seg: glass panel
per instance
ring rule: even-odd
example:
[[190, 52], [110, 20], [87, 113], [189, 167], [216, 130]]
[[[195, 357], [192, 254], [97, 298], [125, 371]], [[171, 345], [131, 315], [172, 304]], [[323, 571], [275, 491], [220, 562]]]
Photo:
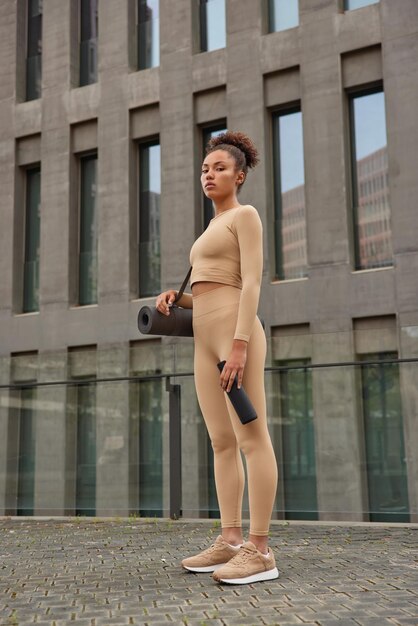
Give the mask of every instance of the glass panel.
[[348, 10], [360, 8], [368, 5], [375, 4], [379, 2], [379, 0], [345, 0], [345, 10]]
[[96, 509], [96, 385], [93, 384], [77, 385], [77, 455], [76, 478], [76, 514], [86, 516], [94, 516]]
[[280, 31], [295, 27], [299, 25], [298, 0], [269, 0], [269, 32]]
[[301, 111], [295, 111], [274, 116], [274, 160], [275, 182], [275, 274], [278, 279], [292, 279], [306, 276], [307, 268], [306, 223], [304, 181], [304, 157], [302, 115]]
[[42, 2], [39, 0], [28, 0], [27, 44], [26, 73], [26, 100], [31, 100], [39, 98], [41, 94], [42, 66]]
[[97, 254], [98, 235], [97, 228], [97, 156], [95, 155], [80, 159], [80, 239], [79, 262], [79, 305], [85, 305], [97, 303], [97, 277], [98, 273]]
[[35, 405], [36, 389], [33, 388], [21, 389], [20, 395], [19, 440], [18, 473], [17, 498], [17, 515], [33, 515], [34, 503], [35, 452]]
[[[226, 131], [227, 129], [224, 124], [220, 124], [215, 127], [209, 128], [204, 128], [202, 131], [202, 135], [203, 153], [202, 158], [204, 159], [206, 155], [206, 146], [210, 139]], [[214, 215], [213, 205], [211, 199], [206, 196], [202, 190], [203, 198], [203, 225], [205, 230]]]
[[279, 473], [283, 478], [283, 487], [285, 507], [285, 518], [290, 519], [318, 519], [317, 506], [315, 448], [314, 424], [312, 390], [312, 371], [308, 368], [309, 360], [277, 362], [280, 367], [303, 365], [307, 367], [299, 369], [293, 369], [276, 374], [275, 378], [279, 378], [278, 398], [280, 402], [281, 436], [282, 446], [283, 468]]
[[361, 366], [361, 377], [365, 438], [370, 517], [370, 521], [409, 522], [409, 510], [405, 448], [404, 443], [402, 406], [400, 393], [399, 364], [383, 362], [388, 359], [397, 359], [396, 353], [362, 355], [363, 360], [381, 360], [381, 364]]
[[352, 150], [353, 170], [353, 211], [355, 235], [355, 269], [366, 269], [391, 265], [393, 262], [390, 217], [387, 144], [384, 93], [378, 92], [356, 96], [351, 99]]
[[39, 310], [39, 268], [40, 246], [40, 191], [41, 177], [40, 168], [26, 171], [26, 208], [25, 231], [25, 252], [24, 269], [23, 292], [23, 312], [33, 312]]
[[163, 504], [163, 422], [162, 399], [163, 389], [161, 380], [152, 380], [139, 382], [139, 498], [140, 514], [146, 516], [162, 516]]
[[226, 47], [226, 19], [225, 0], [200, 0], [200, 21], [201, 43], [201, 51], [204, 52]]
[[141, 297], [156, 295], [160, 292], [161, 278], [160, 243], [160, 206], [161, 184], [160, 145], [156, 143], [140, 146], [140, 170], [139, 174], [140, 178], [139, 209], [139, 240], [138, 244], [139, 256], [139, 292]]
[[[197, 402], [193, 376], [193, 342], [188, 340], [167, 346], [153, 340], [137, 342], [145, 345], [132, 347], [129, 355], [119, 347], [100, 350], [101, 374], [100, 390], [96, 393], [96, 350], [85, 350], [36, 355], [17, 355], [0, 359], [3, 380], [0, 389], [0, 507], [5, 515], [25, 514], [60, 515], [128, 515], [167, 515], [172, 477], [182, 468], [182, 517], [219, 517], [214, 487], [210, 445]], [[275, 356], [265, 372], [268, 423], [279, 464], [279, 486], [273, 517], [338, 521], [413, 521], [418, 514], [415, 496], [417, 481], [416, 386], [418, 359], [401, 362], [394, 352], [366, 354], [350, 365], [347, 361], [353, 338], [351, 333], [314, 333], [270, 339], [268, 353]], [[181, 385], [181, 454], [171, 459], [174, 471], [170, 472], [169, 395], [165, 388], [167, 375], [171, 383]], [[312, 347], [312, 355], [321, 350], [321, 360], [304, 356]], [[347, 347], [337, 364], [335, 348]], [[409, 328], [411, 341], [416, 342], [416, 328]], [[127, 361], [131, 369], [131, 383], [125, 375]], [[100, 423], [100, 454], [95, 432]], [[244, 518], [248, 519], [248, 503], [244, 496]], [[15, 383], [8, 386], [6, 372]], [[73, 377], [65, 382], [65, 370]], [[58, 370], [62, 372], [62, 380], [56, 380]], [[34, 385], [33, 389], [25, 388], [26, 382]], [[370, 331], [363, 331], [368, 342]]]
[[91, 84], [97, 82], [98, 70], [97, 53], [98, 31], [98, 4], [97, 0], [81, 0], [80, 9], [80, 86]]
[[41, 54], [36, 56], [28, 57], [26, 61], [27, 90], [26, 95], [26, 101], [37, 99], [41, 96], [42, 66], [42, 58]]
[[137, 30], [138, 52], [138, 69], [144, 69], [157, 66], [159, 65], [160, 48], [159, 33], [160, 24], [159, 19], [159, 0], [139, 0], [138, 5], [138, 19]]

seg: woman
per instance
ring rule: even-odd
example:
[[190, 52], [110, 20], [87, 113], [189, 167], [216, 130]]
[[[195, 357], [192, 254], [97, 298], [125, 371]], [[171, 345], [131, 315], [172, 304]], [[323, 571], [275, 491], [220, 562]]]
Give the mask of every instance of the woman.
[[[190, 252], [192, 294], [183, 294], [177, 305], [192, 309], [195, 346], [194, 372], [197, 395], [214, 451], [215, 481], [221, 516], [222, 533], [211, 547], [199, 554], [182, 560], [182, 567], [193, 572], [213, 572], [213, 578], [220, 583], [243, 584], [278, 578], [273, 552], [268, 547], [268, 532], [277, 486], [277, 464], [267, 427], [264, 382], [264, 367], [266, 352], [266, 338], [257, 314], [262, 273], [262, 224], [255, 207], [238, 203], [237, 195], [246, 178], [247, 171], [258, 163], [258, 153], [251, 140], [241, 132], [226, 132], [210, 139], [202, 167], [201, 182], [205, 195], [213, 201], [215, 215], [205, 231], [195, 242]], [[241, 423], [226, 394], [230, 389], [236, 376], [239, 387], [243, 385], [257, 413], [257, 419], [245, 425]], [[241, 513], [244, 484], [244, 472], [240, 450], [245, 456], [248, 475], [250, 518], [249, 542], [243, 543]], [[168, 315], [178, 292], [170, 290], [159, 295], [156, 305], [160, 312]], [[220, 375], [216, 364], [223, 360], [227, 361]]]

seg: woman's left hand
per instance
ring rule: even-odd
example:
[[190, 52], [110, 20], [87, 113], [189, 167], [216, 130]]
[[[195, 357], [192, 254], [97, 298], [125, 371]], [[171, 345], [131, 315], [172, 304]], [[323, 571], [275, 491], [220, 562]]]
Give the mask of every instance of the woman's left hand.
[[237, 384], [239, 389], [242, 384], [243, 374], [247, 356], [247, 342], [243, 340], [234, 339], [232, 349], [220, 375], [220, 383], [222, 388], [228, 393], [231, 389], [235, 378], [237, 375]]

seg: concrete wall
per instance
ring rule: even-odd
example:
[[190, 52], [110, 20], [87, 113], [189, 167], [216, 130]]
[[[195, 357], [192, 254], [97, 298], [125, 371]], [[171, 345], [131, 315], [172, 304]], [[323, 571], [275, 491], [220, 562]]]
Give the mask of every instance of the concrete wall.
[[[188, 251], [202, 226], [202, 198], [199, 181], [201, 145], [200, 127], [225, 119], [228, 127], [250, 133], [261, 153], [261, 164], [249, 177], [239, 199], [258, 207], [264, 226], [265, 250], [264, 280], [260, 308], [269, 336], [273, 327], [283, 335], [295, 325], [306, 325], [313, 336], [311, 358], [317, 362], [349, 361], [356, 357], [353, 319], [395, 318], [396, 338], [393, 348], [402, 356], [417, 355], [418, 302], [417, 185], [418, 129], [416, 114], [418, 106], [418, 6], [415, 0], [388, 0], [344, 14], [341, 0], [300, 0], [300, 26], [268, 35], [264, 0], [227, 0], [227, 48], [199, 54], [197, 4], [194, 0], [160, 0], [161, 64], [156, 68], [135, 72], [133, 32], [134, 0], [116, 0], [99, 4], [99, 76], [96, 84], [78, 88], [77, 1], [62, 3], [44, 0], [42, 99], [23, 102], [24, 84], [24, 2], [2, 0], [0, 8], [0, 172], [0, 273], [0, 356], [35, 350], [46, 356], [73, 346], [94, 345], [101, 352], [114, 345], [120, 357], [116, 371], [128, 373], [127, 348], [132, 341], [148, 341], [137, 334], [136, 317], [139, 306], [154, 299], [138, 299], [137, 234], [137, 142], [159, 136], [161, 143], [162, 171], [161, 221], [162, 289], [180, 284], [188, 266]], [[346, 89], [368, 85], [383, 80], [387, 123], [393, 266], [378, 270], [354, 271]], [[361, 518], [365, 494], [359, 467], [361, 452], [354, 380], [344, 373], [320, 374], [314, 382], [320, 508], [342, 511], [347, 507]], [[272, 130], [271, 111], [300, 100], [303, 113], [308, 266], [306, 279], [274, 281]], [[98, 151], [99, 279], [98, 305], [77, 307], [77, 242], [78, 156], [91, 148]], [[23, 168], [39, 161], [42, 167], [41, 218], [40, 312], [21, 315], [23, 235]], [[402, 369], [411, 507], [418, 510], [417, 479], [417, 409], [412, 367]], [[128, 389], [119, 398], [104, 388], [98, 391], [100, 402], [118, 404], [121, 429], [129, 436]], [[342, 432], [348, 445], [328, 455], [329, 446]], [[126, 511], [129, 495], [119, 493], [118, 507]], [[124, 465], [123, 476], [110, 476], [116, 483], [127, 478], [129, 471]], [[53, 506], [39, 494], [40, 510]], [[109, 475], [99, 473], [99, 484], [108, 485]], [[99, 446], [105, 446], [106, 434], [99, 431]], [[67, 507], [65, 499], [56, 504], [60, 511]], [[339, 472], [330, 471], [338, 458]], [[102, 428], [117, 428], [105, 420]], [[338, 412], [330, 409], [338, 398]], [[66, 373], [64, 362], [56, 372]], [[57, 467], [63, 485], [62, 467]]]

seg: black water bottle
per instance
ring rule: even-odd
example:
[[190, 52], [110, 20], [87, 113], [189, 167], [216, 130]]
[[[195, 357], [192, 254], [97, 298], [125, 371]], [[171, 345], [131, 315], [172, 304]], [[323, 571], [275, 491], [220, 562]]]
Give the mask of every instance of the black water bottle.
[[[243, 387], [238, 388], [237, 383], [237, 378], [236, 376], [233, 383], [230, 392], [226, 392], [228, 397], [232, 404], [242, 424], [246, 424], [256, 419], [257, 415], [255, 410]], [[221, 373], [226, 362], [225, 360], [218, 363], [217, 366]]]

